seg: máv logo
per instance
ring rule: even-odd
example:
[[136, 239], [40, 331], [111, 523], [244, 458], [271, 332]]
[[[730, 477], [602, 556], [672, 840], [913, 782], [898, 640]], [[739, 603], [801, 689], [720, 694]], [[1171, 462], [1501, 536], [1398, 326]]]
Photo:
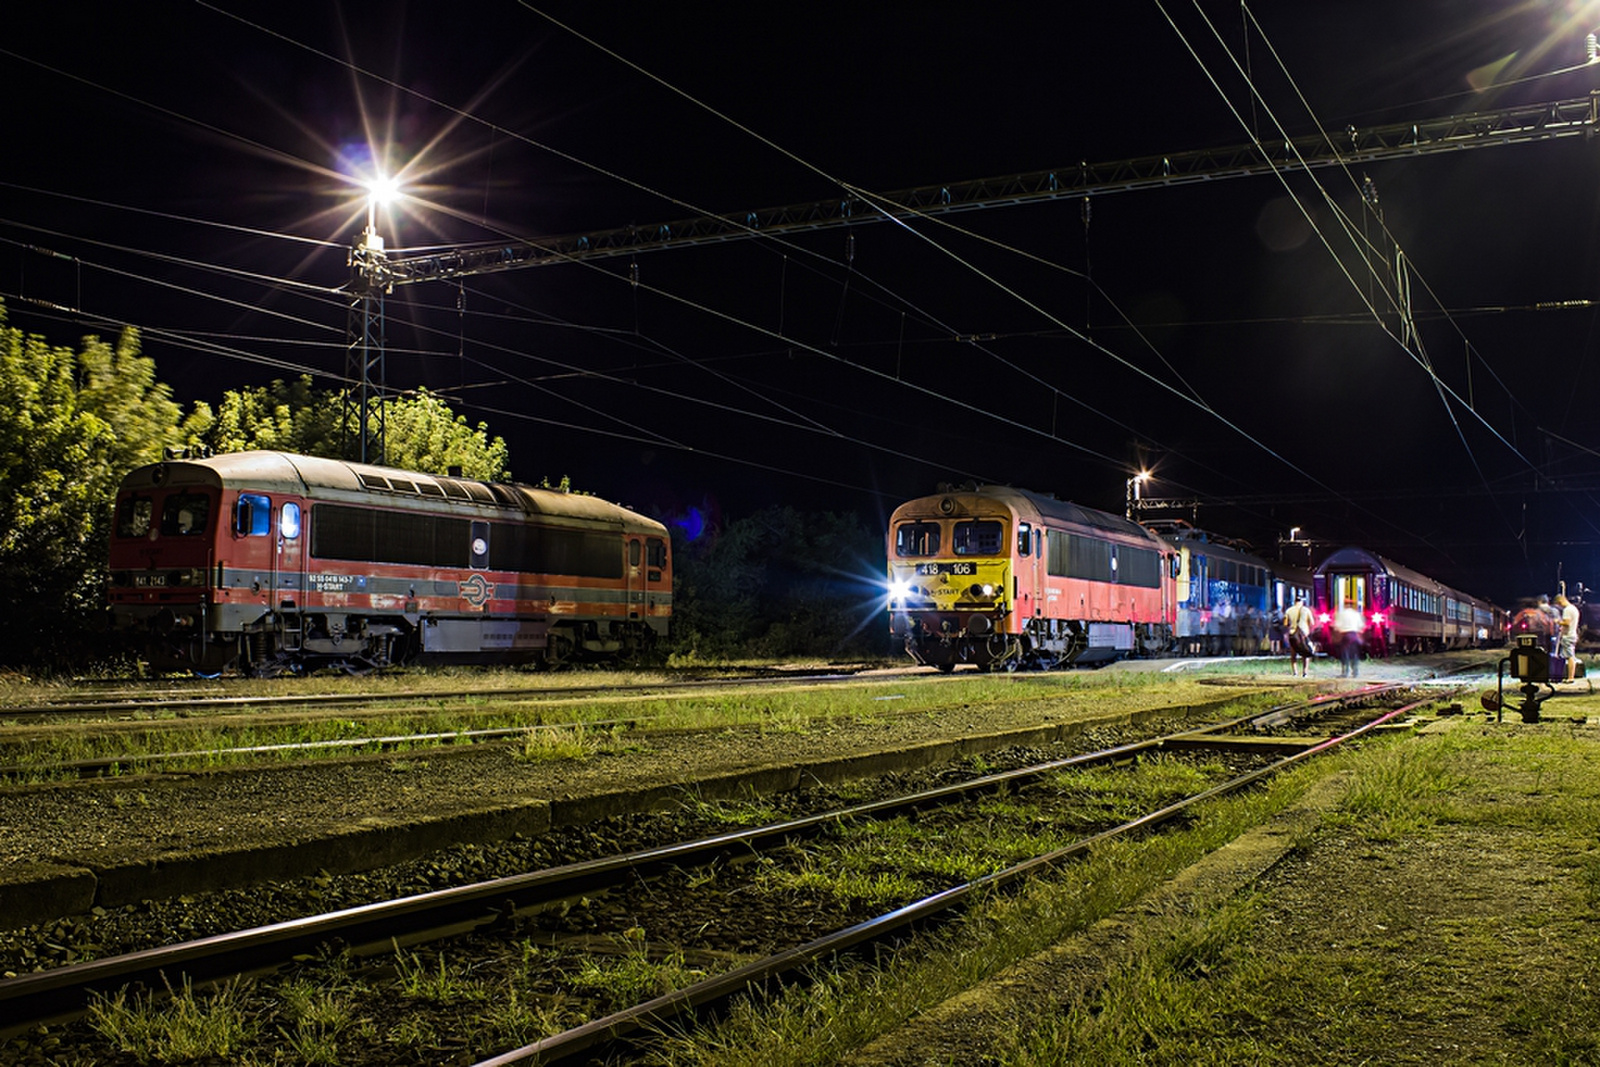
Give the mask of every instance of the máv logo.
[[459, 595], [475, 607], [481, 606], [489, 600], [493, 593], [494, 588], [493, 584], [488, 582], [481, 574], [473, 573], [469, 579], [458, 583]]

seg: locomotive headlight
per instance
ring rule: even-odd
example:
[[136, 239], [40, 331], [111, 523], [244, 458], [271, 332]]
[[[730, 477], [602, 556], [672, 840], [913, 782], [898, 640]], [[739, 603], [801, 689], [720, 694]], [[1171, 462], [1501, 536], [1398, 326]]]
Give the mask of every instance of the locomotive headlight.
[[892, 579], [889, 585], [889, 599], [894, 600], [902, 600], [906, 598], [913, 592], [914, 588], [910, 583], [903, 579]]
[[992, 584], [984, 584], [982, 587], [982, 595], [987, 598], [992, 598], [995, 594], [995, 586]]

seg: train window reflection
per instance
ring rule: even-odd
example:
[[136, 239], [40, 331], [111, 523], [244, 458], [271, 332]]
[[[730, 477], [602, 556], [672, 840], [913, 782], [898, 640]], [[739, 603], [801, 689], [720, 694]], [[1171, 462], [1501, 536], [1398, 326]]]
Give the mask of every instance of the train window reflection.
[[940, 547], [940, 529], [937, 523], [908, 523], [900, 526], [896, 532], [896, 556], [904, 557], [932, 556], [938, 552]]
[[280, 535], [288, 541], [299, 537], [301, 528], [301, 513], [299, 504], [291, 502], [285, 502], [280, 517]]
[[235, 533], [240, 536], [265, 536], [271, 531], [271, 509], [270, 500], [266, 495], [241, 493], [237, 501], [235, 520]]
[[198, 494], [176, 493], [167, 497], [163, 505], [160, 531], [163, 536], [188, 536], [203, 533], [207, 525], [210, 501], [208, 497]]
[[955, 555], [1000, 555], [1003, 541], [1003, 530], [1001, 522], [989, 520], [957, 522], [953, 529], [952, 547]]

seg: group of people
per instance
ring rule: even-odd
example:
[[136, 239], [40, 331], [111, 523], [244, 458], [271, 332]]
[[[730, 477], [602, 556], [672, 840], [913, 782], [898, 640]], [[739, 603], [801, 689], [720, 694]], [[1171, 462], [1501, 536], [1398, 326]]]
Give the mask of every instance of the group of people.
[[[1552, 605], [1549, 596], [1541, 596], [1535, 618], [1542, 620], [1539, 629], [1551, 637], [1554, 652], [1565, 664], [1565, 682], [1575, 681], [1577, 667], [1576, 642], [1580, 625], [1580, 610], [1563, 594], [1559, 594]], [[1332, 627], [1337, 643], [1342, 677], [1358, 677], [1366, 619], [1352, 601], [1347, 600], [1332, 617]], [[1282, 620], [1290, 653], [1290, 673], [1307, 677], [1314, 650], [1310, 641], [1314, 617], [1302, 594], [1298, 594], [1294, 603], [1286, 610]]]
[[1551, 639], [1554, 654], [1563, 660], [1565, 667], [1565, 682], [1575, 681], [1577, 667], [1576, 642], [1580, 625], [1580, 610], [1563, 594], [1557, 594], [1553, 605], [1548, 595], [1540, 595], [1537, 609], [1540, 615], [1548, 620], [1547, 631]]
[[[1298, 594], [1294, 603], [1285, 611], [1283, 623], [1290, 652], [1290, 672], [1302, 676], [1308, 676], [1310, 663], [1315, 653], [1311, 643], [1311, 634], [1314, 618], [1303, 594]], [[1358, 677], [1365, 621], [1361, 612], [1348, 600], [1335, 614], [1332, 621], [1337, 638], [1342, 677]]]

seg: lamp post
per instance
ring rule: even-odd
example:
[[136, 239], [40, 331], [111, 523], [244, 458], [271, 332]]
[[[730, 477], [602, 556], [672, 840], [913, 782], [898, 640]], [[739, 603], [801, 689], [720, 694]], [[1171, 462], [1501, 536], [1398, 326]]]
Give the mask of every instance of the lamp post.
[[1143, 484], [1151, 479], [1151, 473], [1147, 470], [1142, 470], [1126, 481], [1126, 505], [1125, 518], [1132, 520], [1141, 498], [1141, 489]]
[[383, 463], [386, 444], [385, 408], [386, 390], [384, 300], [394, 283], [387, 263], [383, 238], [377, 233], [376, 212], [380, 203], [386, 204], [399, 195], [398, 183], [393, 179], [381, 177], [367, 184], [367, 223], [359, 242], [352, 247], [347, 261], [352, 273], [348, 287], [346, 385], [340, 420], [346, 458], [365, 463]]

